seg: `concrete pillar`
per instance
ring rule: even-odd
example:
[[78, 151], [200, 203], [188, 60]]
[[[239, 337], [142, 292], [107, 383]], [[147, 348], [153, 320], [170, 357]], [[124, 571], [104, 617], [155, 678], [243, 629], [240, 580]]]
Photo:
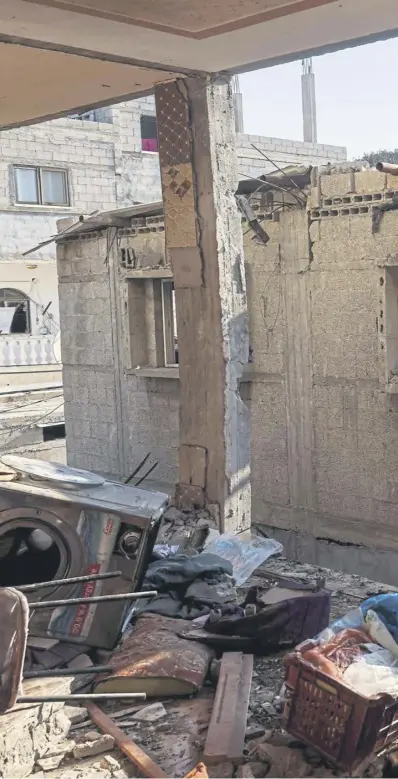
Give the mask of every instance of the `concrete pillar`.
[[312, 59], [305, 59], [303, 62], [303, 70], [301, 78], [302, 82], [302, 102], [303, 124], [303, 138], [304, 142], [317, 144], [317, 122], [316, 105], [315, 76], [312, 67]]
[[238, 182], [232, 90], [229, 82], [215, 83], [199, 78], [187, 78], [161, 84], [155, 90], [158, 127], [159, 152], [163, 194], [166, 241], [172, 267], [175, 287], [180, 376], [180, 418], [179, 483], [176, 489], [176, 502], [183, 507], [211, 506], [219, 511], [220, 529], [238, 532], [250, 527], [250, 444], [249, 413], [239, 394], [239, 381], [248, 358], [248, 322], [241, 222], [234, 196]]

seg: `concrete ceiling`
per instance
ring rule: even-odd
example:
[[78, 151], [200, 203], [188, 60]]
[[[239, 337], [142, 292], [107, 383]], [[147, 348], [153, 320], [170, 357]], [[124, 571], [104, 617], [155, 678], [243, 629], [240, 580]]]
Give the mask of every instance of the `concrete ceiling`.
[[395, 0], [302, 0], [0, 0], [0, 65], [3, 76], [0, 88], [0, 127], [4, 128], [55, 116], [66, 112], [117, 101], [149, 92], [157, 82], [171, 78], [178, 74], [236, 72], [262, 67], [316, 53], [394, 35], [398, 24]]

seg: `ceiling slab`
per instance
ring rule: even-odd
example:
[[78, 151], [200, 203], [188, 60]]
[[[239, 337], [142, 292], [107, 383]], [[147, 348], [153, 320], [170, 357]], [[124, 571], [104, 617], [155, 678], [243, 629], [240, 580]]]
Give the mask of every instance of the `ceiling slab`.
[[149, 3], [145, 0], [71, 0], [25, 0], [29, 2], [34, 1], [49, 7], [63, 9], [82, 14], [88, 14], [132, 25], [141, 26], [191, 38], [205, 38], [256, 24], [290, 14], [300, 12], [330, 3], [335, 0], [244, 0], [217, 0], [193, 0], [189, 2], [185, 0], [153, 0]]
[[[201, 39], [192, 38], [106, 19], [95, 15], [95, 8], [90, 15], [39, 4], [30, 0], [0, 0], [0, 38], [35, 46], [43, 45], [98, 56], [102, 59], [125, 60], [143, 67], [198, 72], [240, 71], [274, 64], [298, 57], [365, 41], [369, 36], [382, 37], [388, 35], [398, 27], [397, 0], [336, 0], [299, 11], [295, 2], [279, 7], [289, 14]], [[128, 0], [75, 0], [80, 3], [86, 2], [106, 3], [110, 12], [116, 3]], [[199, 0], [183, 0], [187, 8], [196, 8]], [[213, 0], [217, 6], [223, 7], [224, 0]], [[152, 0], [146, 4], [149, 8], [160, 0]], [[166, 9], [169, 4], [168, 0], [161, 0]], [[242, 6], [246, 7], [246, 0], [242, 0]]]
[[6, 46], [2, 49], [0, 66], [7, 75], [6, 84], [1, 87], [0, 127], [57, 116], [64, 112], [117, 101], [153, 90], [155, 84], [178, 75], [237, 73], [398, 35], [397, 0], [325, 0], [171, 0], [34, 0], [0, 0], [0, 43]]
[[154, 78], [158, 81], [165, 80], [165, 73], [142, 69], [127, 65], [91, 59], [68, 54], [0, 43], [0, 72], [8, 76], [0, 82], [0, 105], [1, 127], [4, 129], [43, 119], [74, 110], [83, 110], [89, 107], [127, 99], [150, 91], [153, 87]]

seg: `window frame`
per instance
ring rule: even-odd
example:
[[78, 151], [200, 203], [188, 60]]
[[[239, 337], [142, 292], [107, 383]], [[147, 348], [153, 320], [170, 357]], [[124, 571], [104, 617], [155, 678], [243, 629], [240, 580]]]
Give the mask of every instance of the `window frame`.
[[[149, 113], [142, 112], [140, 116], [140, 125], [141, 147], [141, 151], [145, 153], [158, 154], [158, 143], [157, 124], [157, 120], [156, 113]], [[155, 133], [154, 137], [150, 138], [143, 135], [143, 120], [150, 120], [154, 123], [155, 129]], [[143, 146], [144, 141], [151, 141], [156, 139], [156, 149], [151, 150], [149, 149], [144, 149]]]
[[161, 279], [161, 296], [162, 318], [163, 341], [164, 357], [164, 367], [173, 368], [179, 367], [179, 363], [176, 359], [176, 352], [178, 355], [178, 338], [175, 311], [175, 288], [173, 279], [167, 278]]
[[[56, 166], [22, 165], [18, 164], [13, 166], [14, 176], [15, 200], [15, 204], [33, 207], [41, 206], [49, 208], [67, 208], [71, 206], [70, 193], [69, 173], [68, 169]], [[44, 190], [42, 172], [50, 172], [61, 173], [63, 177], [66, 199], [64, 203], [53, 203], [43, 199]], [[37, 202], [27, 201], [19, 199], [18, 190], [18, 185], [17, 170], [34, 170], [36, 177], [36, 182], [38, 198]]]

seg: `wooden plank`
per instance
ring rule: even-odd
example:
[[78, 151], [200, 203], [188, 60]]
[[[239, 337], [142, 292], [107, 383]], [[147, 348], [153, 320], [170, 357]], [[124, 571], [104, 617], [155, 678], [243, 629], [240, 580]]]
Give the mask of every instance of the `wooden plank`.
[[232, 761], [236, 763], [242, 761], [253, 666], [253, 655], [244, 655], [240, 652], [230, 652], [223, 655], [213, 710], [205, 746], [204, 759], [207, 764], [215, 764]]
[[151, 779], [167, 779], [167, 774], [130, 738], [100, 709], [94, 703], [87, 703], [87, 709], [93, 722], [105, 733], [111, 735], [119, 748], [127, 757], [139, 770], [142, 775]]
[[235, 718], [235, 723], [234, 728], [230, 742], [230, 746], [227, 758], [236, 764], [243, 761], [243, 751], [245, 743], [245, 738], [249, 703], [253, 670], [253, 655], [244, 654], [242, 660], [240, 681], [237, 698], [237, 708], [238, 712]]

